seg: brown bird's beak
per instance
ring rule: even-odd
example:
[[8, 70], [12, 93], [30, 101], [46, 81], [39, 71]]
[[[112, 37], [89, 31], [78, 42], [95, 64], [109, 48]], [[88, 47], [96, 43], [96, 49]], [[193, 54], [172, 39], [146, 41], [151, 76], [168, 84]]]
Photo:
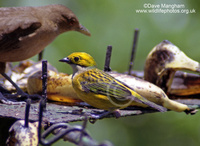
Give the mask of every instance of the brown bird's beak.
[[84, 26], [80, 24], [78, 28], [76, 29], [75, 30], [79, 32], [88, 36], [92, 36], [91, 35], [88, 29], [84, 27]]

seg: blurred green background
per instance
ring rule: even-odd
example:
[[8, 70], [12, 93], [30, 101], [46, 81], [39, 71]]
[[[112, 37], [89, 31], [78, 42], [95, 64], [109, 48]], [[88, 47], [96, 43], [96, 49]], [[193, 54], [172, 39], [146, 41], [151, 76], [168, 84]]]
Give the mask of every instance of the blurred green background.
[[[0, 6], [4, 7], [13, 6], [38, 6], [50, 4], [62, 4], [70, 8], [77, 16], [82, 24], [89, 29], [92, 35], [90, 38], [77, 32], [71, 32], [65, 33], [56, 38], [56, 40], [46, 48], [44, 58], [48, 60], [51, 64], [57, 67], [60, 72], [72, 73], [71, 68], [67, 65], [66, 65], [57, 61], [75, 51], [83, 51], [92, 55], [95, 59], [98, 65], [98, 68], [103, 69], [107, 45], [113, 45], [113, 51], [111, 61], [111, 68], [119, 72], [123, 72], [127, 70], [129, 60], [130, 56], [134, 29], [139, 27], [140, 31], [139, 38], [136, 54], [134, 69], [137, 70], [143, 70], [145, 59], [149, 51], [157, 44], [166, 39], [170, 41], [176, 45], [190, 57], [200, 62], [200, 40], [200, 1], [188, 0], [170, 0], [166, 1], [162, 0], [141, 1], [125, 0], [127, 1], [115, 0], [102, 0], [100, 1], [90, 0], [18, 0], [0, 0]], [[106, 119], [97, 121], [95, 124], [88, 124], [87, 128], [90, 132], [93, 138], [100, 142], [107, 139], [117, 146], [147, 145], [152, 146], [157, 145], [166, 146], [170, 145], [193, 146], [199, 145], [200, 141], [200, 122], [199, 113], [193, 116], [187, 115], [184, 113], [166, 112], [168, 113], [161, 113], [147, 114], [139, 116], [116, 119]], [[135, 12], [139, 9], [145, 9], [143, 5], [147, 3], [154, 4], [159, 4], [163, 3], [168, 4], [182, 4], [186, 7], [183, 9], [195, 9], [197, 13], [189, 14], [152, 14], [148, 13], [144, 14]], [[69, 143], [65, 143], [61, 140], [53, 145], [74, 145]], [[73, 124], [82, 124], [80, 122]], [[37, 57], [33, 57], [35, 61]]]

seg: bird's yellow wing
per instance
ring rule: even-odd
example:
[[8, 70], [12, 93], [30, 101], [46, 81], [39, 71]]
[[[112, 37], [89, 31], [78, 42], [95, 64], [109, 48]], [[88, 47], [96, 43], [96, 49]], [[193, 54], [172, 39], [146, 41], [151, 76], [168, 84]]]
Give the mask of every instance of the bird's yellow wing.
[[159, 110], [160, 111], [166, 111], [166, 109], [165, 108], [155, 104], [155, 103], [149, 101], [138, 94], [136, 93], [133, 96], [132, 92], [135, 92], [135, 91], [123, 83], [115, 79], [115, 78], [104, 72], [95, 68], [85, 72], [81, 75], [79, 79], [81, 87], [84, 92], [92, 92], [95, 94], [99, 94], [107, 96], [109, 99], [116, 103], [121, 105], [130, 103], [130, 101], [133, 101], [145, 104], [149, 106]]
[[111, 76], [107, 74], [100, 70], [96, 69], [93, 69], [88, 71], [83, 74], [82, 74], [81, 78], [78, 78], [81, 80], [80, 83], [82, 87], [82, 89], [86, 92], [92, 92], [96, 94], [100, 94], [108, 96], [113, 96], [116, 98], [124, 98], [128, 96], [131, 96], [131, 92], [126, 88], [120, 84]]

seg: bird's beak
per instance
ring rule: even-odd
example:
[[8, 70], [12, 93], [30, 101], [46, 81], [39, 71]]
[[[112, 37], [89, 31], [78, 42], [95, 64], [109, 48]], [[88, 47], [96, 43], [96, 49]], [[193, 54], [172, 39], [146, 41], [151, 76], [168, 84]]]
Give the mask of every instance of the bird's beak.
[[167, 63], [166, 62], [165, 68], [172, 68], [178, 70], [182, 70], [184, 69], [197, 72], [200, 72], [200, 64], [196, 61], [195, 61], [190, 58], [184, 53], [181, 50], [180, 53], [176, 54], [171, 62]]
[[65, 62], [69, 64], [71, 63], [71, 60], [70, 59], [66, 57], [66, 58], [61, 59], [58, 61], [63, 62]]
[[88, 36], [92, 36], [91, 35], [88, 29], [84, 27], [84, 26], [80, 24], [78, 28], [75, 30], [77, 31]]

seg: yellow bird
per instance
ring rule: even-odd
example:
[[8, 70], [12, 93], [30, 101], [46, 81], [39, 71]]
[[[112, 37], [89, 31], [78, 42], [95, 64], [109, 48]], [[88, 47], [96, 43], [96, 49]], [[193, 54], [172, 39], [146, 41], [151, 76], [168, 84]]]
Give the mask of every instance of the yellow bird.
[[163, 112], [167, 111], [165, 110], [167, 109], [154, 103], [141, 96], [137, 93], [131, 88], [125, 84], [116, 79], [110, 75], [101, 70], [97, 69], [95, 66], [96, 64], [93, 58], [89, 54], [82, 52], [76, 52], [74, 53], [73, 53], [67, 57], [60, 60], [59, 61], [68, 63], [68, 64], [72, 66], [73, 70], [72, 83], [73, 87], [80, 98], [80, 99], [93, 106], [97, 108], [104, 109], [104, 110], [113, 111], [117, 109], [121, 109], [126, 107], [130, 105], [135, 105], [144, 107], [148, 107], [149, 106]]

